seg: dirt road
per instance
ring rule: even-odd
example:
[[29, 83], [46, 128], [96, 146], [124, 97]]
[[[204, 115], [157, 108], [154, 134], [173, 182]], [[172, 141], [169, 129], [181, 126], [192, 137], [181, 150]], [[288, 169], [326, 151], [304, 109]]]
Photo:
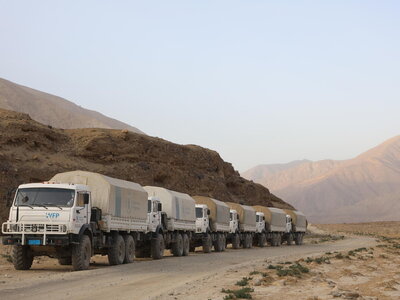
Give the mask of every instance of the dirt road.
[[[15, 276], [15, 280], [0, 281], [0, 299], [21, 299], [26, 297], [31, 300], [48, 298], [55, 299], [115, 299], [189, 299], [207, 299], [212, 295], [212, 299], [222, 299], [223, 295], [218, 295], [219, 287], [224, 279], [221, 275], [228, 271], [234, 272], [246, 268], [250, 268], [266, 262], [265, 260], [281, 260], [298, 257], [315, 255], [329, 251], [337, 251], [348, 250], [356, 248], [373, 246], [375, 242], [374, 238], [360, 237], [353, 237], [343, 240], [319, 244], [308, 244], [300, 246], [289, 246], [246, 249], [236, 250], [228, 249], [223, 253], [204, 254], [200, 252], [182, 258], [168, 257], [159, 261], [141, 261], [131, 264], [112, 267], [104, 267], [86, 271], [74, 272], [55, 270], [38, 269], [27, 271], [19, 271], [25, 273], [20, 277], [14, 273], [10, 276]], [[219, 284], [212, 284], [217, 281]]]

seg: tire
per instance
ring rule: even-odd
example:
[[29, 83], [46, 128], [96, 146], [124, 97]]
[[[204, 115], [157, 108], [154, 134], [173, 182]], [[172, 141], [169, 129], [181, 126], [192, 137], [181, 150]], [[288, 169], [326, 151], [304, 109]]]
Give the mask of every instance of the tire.
[[243, 244], [243, 248], [247, 248], [245, 249], [249, 248], [249, 236], [246, 232], [246, 234], [244, 234]]
[[262, 233], [261, 235], [260, 233], [258, 246], [262, 248], [263, 247], [265, 246], [266, 238], [265, 233]]
[[292, 245], [293, 243], [293, 236], [290, 232], [290, 234], [288, 234], [287, 239], [287, 245]]
[[188, 256], [190, 251], [190, 243], [189, 238], [187, 234], [183, 234], [183, 249], [182, 256]]
[[134, 261], [135, 255], [135, 242], [132, 236], [133, 235], [127, 235], [124, 237], [125, 249], [125, 256], [123, 264], [124, 263], [131, 263]]
[[29, 246], [24, 246], [14, 245], [12, 251], [12, 261], [15, 269], [18, 270], [28, 270], [31, 268], [33, 261], [34, 256]]
[[222, 240], [222, 235], [218, 233], [215, 235], [217, 235], [216, 240], [214, 242], [214, 248], [215, 252], [221, 252], [222, 250], [222, 245], [223, 241]]
[[176, 241], [173, 243], [172, 250], [173, 255], [179, 257], [183, 255], [183, 239], [182, 235], [178, 233], [176, 236]]
[[248, 248], [252, 248], [253, 246], [253, 239], [251, 234], [248, 234]]
[[72, 257], [61, 257], [63, 258], [58, 258], [58, 261], [60, 265], [72, 265]]
[[226, 247], [226, 238], [224, 234], [222, 234], [222, 251], [225, 251]]
[[277, 233], [273, 233], [271, 245], [275, 247], [278, 246], [278, 235]]
[[109, 264], [112, 265], [118, 265], [123, 263], [125, 259], [125, 244], [124, 240], [122, 236], [118, 234], [114, 235], [112, 241], [113, 242], [112, 246], [108, 249], [108, 256]]
[[157, 234], [157, 236], [151, 240], [151, 255], [153, 259], [161, 259], [164, 255], [164, 251], [165, 247], [164, 238], [162, 234]]
[[237, 249], [240, 248], [240, 238], [239, 234], [235, 233], [232, 238], [232, 245], [233, 249]]
[[277, 246], [280, 246], [282, 243], [282, 236], [279, 234], [277, 234]]
[[92, 248], [91, 250], [91, 242], [89, 236], [83, 234], [80, 240], [80, 243], [76, 245], [74, 244], [72, 247], [72, 262], [73, 270], [77, 271], [82, 270], [86, 270], [89, 268]]
[[303, 241], [303, 237], [302, 239], [303, 235], [301, 234], [296, 234], [295, 239], [295, 244], [298, 245], [302, 245]]
[[203, 238], [202, 243], [203, 252], [205, 253], [209, 253], [211, 252], [212, 244], [211, 236], [208, 232]]

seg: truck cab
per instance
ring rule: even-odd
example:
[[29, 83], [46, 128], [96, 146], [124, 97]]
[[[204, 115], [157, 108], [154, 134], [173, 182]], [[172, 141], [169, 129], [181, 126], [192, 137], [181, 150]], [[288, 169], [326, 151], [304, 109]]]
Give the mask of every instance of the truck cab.
[[78, 235], [83, 227], [87, 227], [90, 222], [91, 216], [90, 189], [86, 186], [77, 184], [61, 184], [50, 182], [38, 183], [20, 185], [16, 192], [15, 198], [10, 209], [9, 218], [2, 226], [2, 231], [5, 236], [3, 239], [3, 244], [12, 245], [29, 245], [33, 246], [52, 245], [67, 245], [72, 237], [71, 235]]
[[156, 232], [159, 225], [160, 227], [162, 223], [162, 205], [159, 199], [155, 197], [149, 197], [148, 200], [148, 215], [147, 219], [148, 223], [148, 231], [152, 232]]
[[265, 218], [264, 213], [260, 212], [256, 212], [256, 233], [261, 233], [265, 231]]
[[206, 233], [210, 230], [209, 226], [209, 217], [210, 211], [207, 205], [203, 204], [197, 204], [195, 205], [196, 219], [196, 233]]
[[236, 210], [231, 209], [230, 212], [230, 233], [236, 233], [238, 230], [239, 221], [238, 218], [238, 214]]

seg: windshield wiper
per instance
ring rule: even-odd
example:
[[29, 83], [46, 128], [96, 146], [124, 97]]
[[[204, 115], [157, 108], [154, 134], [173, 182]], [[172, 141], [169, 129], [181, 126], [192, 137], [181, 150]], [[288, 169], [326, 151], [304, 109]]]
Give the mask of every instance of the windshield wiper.
[[31, 205], [27, 204], [22, 204], [24, 205], [19, 204], [21, 205], [17, 205], [20, 206], [27, 206], [31, 208], [32, 209], [34, 209]]
[[46, 205], [51, 206], [53, 206], [59, 208], [61, 210], [63, 210], [61, 206], [54, 204], [46, 203]]
[[37, 206], [44, 207], [46, 209], [48, 209], [45, 205], [41, 204], [33, 204]]

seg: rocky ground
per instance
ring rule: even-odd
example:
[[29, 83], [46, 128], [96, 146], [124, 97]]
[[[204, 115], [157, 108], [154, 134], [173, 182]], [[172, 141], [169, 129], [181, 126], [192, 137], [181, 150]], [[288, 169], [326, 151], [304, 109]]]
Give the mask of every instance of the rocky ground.
[[328, 251], [321, 255], [284, 260], [266, 260], [262, 267], [256, 267], [251, 271], [226, 274], [225, 279], [230, 278], [230, 284], [221, 287], [221, 299], [262, 299], [281, 300], [284, 294], [284, 299], [304, 299], [309, 300], [336, 299], [381, 300], [400, 299], [400, 222], [380, 222], [376, 223], [321, 225], [314, 227], [318, 233], [313, 234], [305, 241], [309, 243], [324, 243], [344, 238], [348, 239], [355, 235], [370, 236], [375, 238], [377, 244], [372, 247], [360, 247], [345, 251]]

